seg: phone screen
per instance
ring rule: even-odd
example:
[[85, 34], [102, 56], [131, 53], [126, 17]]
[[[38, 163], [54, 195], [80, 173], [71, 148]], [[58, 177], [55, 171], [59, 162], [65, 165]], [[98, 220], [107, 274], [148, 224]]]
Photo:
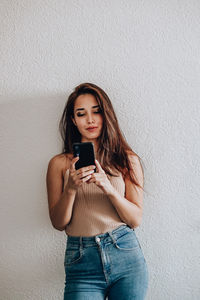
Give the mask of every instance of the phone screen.
[[[79, 156], [79, 160], [76, 162], [75, 167], [77, 169], [79, 169], [83, 167], [91, 165], [95, 165], [95, 160], [94, 147], [92, 142], [84, 142], [82, 143], [74, 143], [73, 146], [73, 153], [75, 157]], [[94, 172], [96, 172], [96, 168], [95, 167]]]

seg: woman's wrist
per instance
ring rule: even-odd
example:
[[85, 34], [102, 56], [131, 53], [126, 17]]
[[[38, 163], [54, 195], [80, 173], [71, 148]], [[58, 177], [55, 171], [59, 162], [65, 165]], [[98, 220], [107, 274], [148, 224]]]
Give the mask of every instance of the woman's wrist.
[[77, 189], [67, 184], [64, 190], [65, 193], [69, 195], [73, 195], [76, 194], [77, 190]]
[[112, 197], [115, 193], [115, 190], [113, 186], [110, 184], [108, 188], [106, 189], [105, 194], [110, 197], [111, 195]]

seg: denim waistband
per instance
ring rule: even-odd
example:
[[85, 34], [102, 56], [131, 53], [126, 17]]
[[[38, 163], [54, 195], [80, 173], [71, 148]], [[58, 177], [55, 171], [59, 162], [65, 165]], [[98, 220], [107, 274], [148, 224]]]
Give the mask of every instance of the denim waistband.
[[127, 232], [135, 231], [127, 225], [125, 224], [126, 225], [121, 225], [121, 226], [111, 231], [109, 231], [105, 233], [93, 236], [88, 237], [82, 236], [68, 236], [67, 239], [68, 244], [75, 244], [92, 245], [98, 243], [102, 241], [106, 242], [113, 241], [117, 240], [119, 237], [123, 235]]

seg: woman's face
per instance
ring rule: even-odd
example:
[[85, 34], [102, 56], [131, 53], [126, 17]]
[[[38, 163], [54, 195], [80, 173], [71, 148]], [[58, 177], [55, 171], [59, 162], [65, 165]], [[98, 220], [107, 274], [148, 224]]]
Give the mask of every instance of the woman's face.
[[74, 118], [72, 118], [73, 121], [82, 136], [82, 142], [91, 141], [95, 141], [100, 135], [102, 130], [103, 122], [103, 117], [100, 108], [96, 99], [93, 95], [89, 94], [85, 94], [78, 96], [76, 100], [75, 99], [74, 110]]

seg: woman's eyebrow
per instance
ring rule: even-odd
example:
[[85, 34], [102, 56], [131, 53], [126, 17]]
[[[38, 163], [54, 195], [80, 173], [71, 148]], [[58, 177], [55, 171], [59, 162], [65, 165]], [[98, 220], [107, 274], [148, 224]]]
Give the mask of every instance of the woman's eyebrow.
[[[83, 108], [78, 108], [74, 111], [77, 112], [75, 111], [86, 110]], [[93, 108], [98, 108], [100, 106], [98, 105], [94, 106], [91, 107]]]

